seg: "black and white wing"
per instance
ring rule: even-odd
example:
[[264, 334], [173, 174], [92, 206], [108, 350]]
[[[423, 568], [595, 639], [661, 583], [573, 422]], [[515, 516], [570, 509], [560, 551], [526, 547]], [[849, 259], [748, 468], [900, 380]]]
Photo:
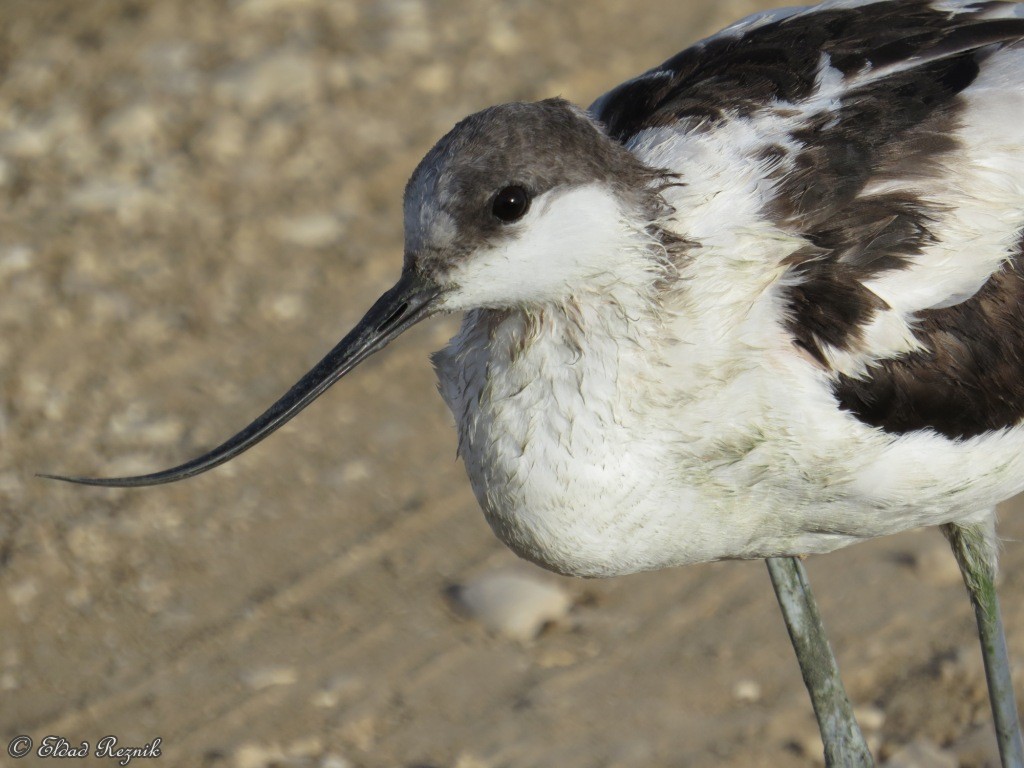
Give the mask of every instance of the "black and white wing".
[[[794, 342], [830, 373], [838, 403], [862, 421], [894, 433], [931, 429], [953, 439], [1020, 424], [1024, 411], [1024, 3], [905, 0], [839, 1], [808, 8], [771, 12], [746, 19], [603, 96], [590, 109], [612, 137], [634, 149], [669, 130], [691, 137], [746, 125], [760, 140], [737, 148], [759, 163], [767, 183], [759, 215], [802, 244], [786, 257], [785, 322]], [[673, 169], [687, 182], [686, 166]]]

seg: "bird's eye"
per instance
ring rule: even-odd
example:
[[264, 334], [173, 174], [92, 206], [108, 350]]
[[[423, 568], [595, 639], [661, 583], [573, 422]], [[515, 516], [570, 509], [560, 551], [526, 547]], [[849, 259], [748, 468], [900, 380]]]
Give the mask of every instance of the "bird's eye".
[[526, 189], [518, 185], [512, 185], [502, 189], [496, 194], [492, 206], [492, 212], [494, 216], [503, 222], [510, 223], [518, 220], [523, 217], [530, 207], [530, 196]]

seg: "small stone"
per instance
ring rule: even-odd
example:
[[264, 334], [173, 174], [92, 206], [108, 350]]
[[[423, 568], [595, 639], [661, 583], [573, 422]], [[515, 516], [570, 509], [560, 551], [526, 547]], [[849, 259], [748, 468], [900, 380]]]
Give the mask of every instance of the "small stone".
[[199, 143], [203, 150], [216, 161], [225, 163], [235, 160], [245, 154], [248, 140], [247, 135], [248, 127], [245, 120], [235, 115], [229, 114], [222, 114], [211, 122], [200, 137]]
[[328, 66], [325, 72], [325, 76], [328, 84], [332, 88], [340, 90], [347, 90], [351, 89], [357, 80], [355, 68], [351, 62], [343, 61], [333, 61]]
[[271, 315], [278, 320], [286, 322], [295, 320], [303, 315], [304, 303], [302, 296], [292, 293], [287, 294], [283, 294], [272, 297], [267, 303], [268, 309]]
[[282, 12], [294, 13], [305, 8], [315, 7], [315, 0], [244, 0], [237, 6], [237, 12], [242, 16], [257, 18], [273, 15]]
[[146, 611], [152, 614], [161, 614], [175, 593], [174, 588], [170, 582], [156, 578], [146, 573], [138, 580], [137, 589], [143, 600], [143, 605]]
[[106, 118], [100, 128], [110, 141], [133, 154], [151, 151], [160, 139], [163, 131], [161, 116], [151, 103], [144, 102], [136, 102], [121, 108]]
[[325, 708], [333, 708], [339, 705], [342, 701], [359, 693], [364, 687], [363, 680], [349, 675], [340, 675], [325, 682], [321, 687], [311, 698], [311, 703], [315, 706]]
[[285, 759], [285, 754], [278, 745], [263, 745], [248, 743], [238, 747], [233, 756], [233, 762], [234, 768], [270, 768], [281, 764]]
[[[301, 126], [296, 123], [294, 116], [286, 113], [277, 113], [273, 119], [263, 120], [250, 145], [254, 156], [262, 157], [266, 161], [283, 160], [289, 155], [294, 163], [297, 159], [293, 149], [296, 131], [301, 130]], [[307, 152], [301, 156], [310, 157]]]
[[310, 104], [317, 100], [319, 85], [319, 75], [313, 57], [304, 51], [286, 49], [230, 68], [219, 76], [214, 87], [214, 93], [223, 100], [234, 103], [249, 111], [258, 112], [277, 104]]
[[120, 214], [135, 214], [148, 202], [148, 190], [138, 184], [118, 182], [100, 179], [95, 179], [86, 182], [70, 192], [68, 202], [71, 207], [87, 212], [116, 212]]
[[253, 670], [243, 675], [243, 682], [254, 690], [261, 690], [275, 686], [294, 685], [299, 678], [295, 668], [282, 666], [270, 666]]
[[66, 102], [50, 111], [43, 120], [25, 124], [13, 130], [0, 133], [0, 149], [6, 156], [24, 159], [34, 159], [50, 154], [61, 144], [88, 135], [89, 131], [83, 116], [77, 107]]
[[20, 610], [27, 608], [34, 602], [40, 592], [38, 584], [35, 579], [30, 578], [26, 578], [8, 586], [7, 591], [8, 598], [15, 607]]
[[354, 745], [356, 749], [366, 752], [371, 751], [377, 739], [377, 722], [373, 717], [368, 715], [345, 723], [342, 727], [341, 732], [342, 738]]
[[759, 683], [753, 680], [745, 679], [737, 682], [733, 687], [733, 696], [737, 701], [749, 703], [756, 703], [762, 698], [762, 689]]
[[0, 278], [7, 278], [27, 270], [33, 266], [34, 256], [32, 249], [25, 245], [13, 245], [5, 247], [0, 247]]
[[116, 552], [115, 545], [106, 526], [99, 524], [83, 524], [73, 527], [67, 534], [67, 543], [70, 551], [80, 561], [94, 565], [102, 565], [111, 561]]
[[958, 768], [959, 764], [954, 754], [937, 746], [934, 742], [926, 738], [920, 738], [899, 748], [883, 764], [884, 768]]
[[881, 729], [885, 723], [886, 717], [884, 711], [877, 707], [870, 706], [854, 707], [854, 715], [856, 720], [864, 731], [877, 731]]
[[522, 44], [522, 40], [515, 28], [505, 22], [497, 22], [491, 25], [487, 35], [488, 44], [489, 48], [498, 53], [507, 55], [515, 53], [520, 50]]
[[322, 690], [314, 693], [310, 698], [310, 702], [313, 706], [326, 709], [335, 708], [339, 702], [339, 697], [331, 691]]
[[341, 485], [348, 485], [369, 479], [371, 475], [371, 469], [369, 464], [365, 461], [361, 459], [357, 459], [344, 463], [338, 472], [338, 480]]
[[173, 417], [151, 417], [144, 408], [133, 404], [123, 411], [111, 417], [110, 424], [111, 432], [120, 437], [136, 440], [149, 445], [169, 445], [178, 443], [183, 437], [185, 430], [185, 422]]
[[417, 70], [412, 79], [412, 83], [415, 88], [428, 94], [435, 95], [443, 93], [450, 89], [453, 83], [453, 74], [451, 68], [440, 61]]
[[289, 744], [286, 749], [286, 754], [290, 757], [309, 758], [314, 757], [322, 753], [324, 749], [323, 740], [316, 736], [308, 736], [297, 740]]
[[320, 248], [335, 244], [343, 234], [344, 229], [336, 216], [326, 213], [315, 213], [279, 220], [273, 227], [274, 234], [282, 241], [289, 244], [307, 248]]
[[83, 612], [88, 609], [93, 600], [93, 595], [88, 585], [84, 581], [80, 581], [65, 592], [64, 597], [66, 603], [76, 609]]
[[163, 91], [179, 94], [193, 94], [200, 84], [200, 77], [196, 70], [197, 44], [189, 40], [173, 39], [161, 39], [142, 50], [138, 59], [145, 69], [147, 81], [160, 84]]
[[564, 589], [545, 578], [517, 569], [488, 572], [453, 590], [453, 596], [458, 606], [466, 613], [480, 622], [491, 631], [510, 639], [522, 642], [534, 639], [545, 625], [563, 619], [573, 602]]
[[340, 755], [334, 754], [327, 754], [322, 757], [319, 764], [319, 768], [352, 768], [352, 763]]
[[567, 649], [546, 649], [537, 656], [536, 662], [539, 667], [543, 669], [549, 669], [562, 668], [571, 666], [577, 662], [579, 658], [577, 654]]
[[11, 157], [26, 159], [33, 159], [48, 153], [50, 146], [47, 134], [42, 129], [24, 127], [19, 129], [7, 131], [0, 135], [0, 151]]
[[425, 0], [392, 0], [387, 5], [392, 24], [388, 32], [386, 46], [398, 54], [426, 54], [432, 50], [434, 43], [430, 21], [430, 11]]
[[464, 753], [459, 755], [454, 764], [454, 768], [491, 768], [491, 764], [483, 759], [469, 753]]

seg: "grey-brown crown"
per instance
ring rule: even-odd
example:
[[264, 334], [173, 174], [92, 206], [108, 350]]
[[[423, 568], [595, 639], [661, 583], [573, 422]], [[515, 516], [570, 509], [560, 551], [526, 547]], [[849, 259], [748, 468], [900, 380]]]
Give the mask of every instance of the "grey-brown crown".
[[491, 107], [463, 119], [429, 151], [415, 170], [405, 190], [406, 259], [413, 259], [421, 270], [428, 271], [516, 233], [514, 228], [492, 214], [492, 202], [497, 192], [511, 185], [521, 185], [533, 199], [557, 188], [567, 188], [593, 183], [605, 183], [638, 207], [647, 204], [662, 173], [643, 164], [623, 146], [609, 138], [592, 116], [564, 99], [549, 99], [532, 103], [517, 102]]

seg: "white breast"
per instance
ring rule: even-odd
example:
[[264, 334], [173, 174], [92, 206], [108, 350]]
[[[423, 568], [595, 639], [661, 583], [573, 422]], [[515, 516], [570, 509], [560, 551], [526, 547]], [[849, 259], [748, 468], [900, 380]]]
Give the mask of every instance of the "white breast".
[[[461, 454], [477, 497], [495, 533], [518, 554], [560, 572], [601, 576], [624, 569], [637, 570], [654, 567], [644, 541], [654, 531], [642, 531], [653, 522], [648, 507], [658, 484], [659, 451], [642, 435], [644, 419], [635, 409], [644, 388], [643, 362], [625, 338], [616, 341], [603, 333], [580, 344], [580, 331], [565, 315], [553, 310], [530, 315], [523, 312], [472, 312], [448, 348], [435, 356], [441, 393], [457, 419]], [[629, 378], [636, 397], [628, 397], [616, 384], [621, 375]]]
[[[760, 466], [766, 454], [755, 449], [762, 444], [760, 381], [775, 374], [755, 366], [684, 393], [672, 373], [680, 343], [654, 312], [635, 306], [628, 309], [595, 298], [593, 303], [535, 313], [472, 311], [447, 349], [434, 356], [442, 394], [457, 420], [460, 452], [479, 502], [497, 536], [520, 555], [559, 572], [590, 576], [605, 576], [727, 557], [759, 556], [768, 550], [823, 551], [850, 541], [850, 536], [816, 532], [809, 537], [792, 509], [783, 517], [773, 517], [782, 501], [778, 492], [766, 497], [735, 462], [741, 456]], [[751, 493], [762, 498], [751, 504]]]

